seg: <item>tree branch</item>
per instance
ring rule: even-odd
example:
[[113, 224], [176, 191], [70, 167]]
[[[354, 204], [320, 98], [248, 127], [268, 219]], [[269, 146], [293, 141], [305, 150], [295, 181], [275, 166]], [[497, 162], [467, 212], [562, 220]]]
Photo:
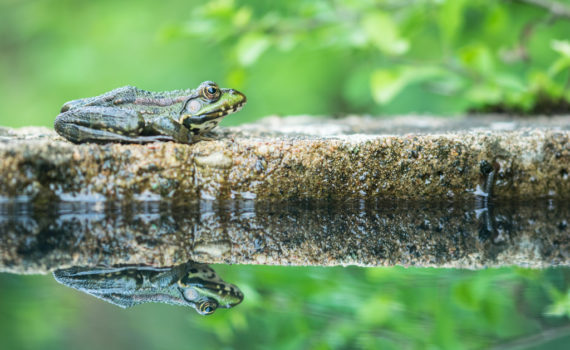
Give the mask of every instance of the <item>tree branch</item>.
[[519, 338], [507, 343], [497, 344], [491, 349], [519, 349], [522, 347], [539, 347], [553, 340], [567, 335], [570, 330], [570, 326], [562, 326], [557, 328], [547, 329], [539, 333], [524, 337]]
[[562, 3], [557, 1], [547, 0], [517, 0], [517, 1], [540, 7], [547, 10], [553, 16], [561, 18], [565, 18], [570, 19], [570, 7], [569, 7]]

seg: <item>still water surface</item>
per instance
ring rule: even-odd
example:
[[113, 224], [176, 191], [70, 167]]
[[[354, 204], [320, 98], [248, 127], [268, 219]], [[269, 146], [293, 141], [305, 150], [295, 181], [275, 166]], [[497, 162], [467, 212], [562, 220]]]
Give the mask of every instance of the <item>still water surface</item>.
[[[570, 342], [570, 269], [566, 267], [539, 269], [504, 267], [477, 270], [407, 267], [311, 267], [232, 265], [211, 265], [218, 277], [242, 291], [244, 301], [230, 309], [220, 308], [210, 315], [200, 315], [191, 307], [169, 305], [164, 303], [145, 303], [125, 309], [56, 282], [51, 275], [0, 274], [0, 337], [8, 349], [109, 349], [232, 348], [323, 349], [352, 348], [421, 349], [426, 348], [451, 349], [495, 348], [564, 349]], [[136, 221], [120, 218], [120, 211], [79, 210], [54, 211], [49, 217], [31, 207], [17, 209], [4, 207], [0, 211], [4, 254], [10, 249], [9, 243], [16, 233], [24, 235], [31, 248], [39, 234], [54, 247], [59, 241], [50, 239], [59, 235], [75, 239], [100, 232], [97, 225], [106, 225], [134, 235], [146, 226], [136, 226]], [[465, 227], [473, 228], [474, 242], [486, 246], [500, 246], [499, 253], [509, 251], [509, 242], [519, 244], [529, 226], [541, 232], [547, 241], [549, 225], [537, 223], [537, 217], [549, 217], [556, 237], [567, 237], [567, 218], [564, 204], [546, 204], [529, 211], [523, 206], [494, 208], [489, 218], [489, 208], [467, 207], [451, 212], [468, 220]], [[322, 227], [323, 217], [329, 222], [326, 232], [334, 236], [335, 217], [342, 217], [343, 212], [306, 205], [286, 212], [256, 208], [243, 209], [223, 214], [218, 210], [212, 215], [235, 221], [231, 229], [272, 213], [289, 229], [289, 221], [293, 215], [308, 227], [315, 224], [310, 217], [320, 217], [315, 227]], [[195, 217], [212, 226], [209, 208], [181, 216], [159, 206], [145, 213], [147, 222], [163, 223], [156, 237], [182, 234], [164, 223], [176, 223], [179, 217]], [[395, 216], [402, 208], [390, 212], [385, 206], [381, 211], [385, 216], [370, 215], [373, 209], [362, 210], [353, 205], [344, 209], [344, 215], [352, 210], [359, 215], [360, 230], [376, 228]], [[31, 260], [41, 261], [53, 251], [44, 246], [41, 254], [8, 255], [3, 258], [4, 270], [15, 272], [19, 264], [25, 264], [30, 274], [41, 265], [31, 265]], [[429, 207], [416, 206], [414, 219], [427, 213], [432, 222], [452, 221], [448, 205], [439, 218]], [[425, 220], [418, 230], [408, 232], [408, 236], [432, 234]], [[520, 213], [533, 212], [533, 220], [524, 224]], [[137, 286], [137, 278], [126, 281], [123, 286]], [[126, 232], [117, 222], [127, 223], [131, 230]], [[82, 216], [84, 225], [71, 225]], [[376, 233], [375, 239], [384, 239], [381, 233]], [[181, 285], [175, 280], [175, 293]], [[415, 253], [431, 252], [420, 248]], [[568, 241], [552, 245], [564, 246]], [[457, 259], [457, 249], [451, 259]]]

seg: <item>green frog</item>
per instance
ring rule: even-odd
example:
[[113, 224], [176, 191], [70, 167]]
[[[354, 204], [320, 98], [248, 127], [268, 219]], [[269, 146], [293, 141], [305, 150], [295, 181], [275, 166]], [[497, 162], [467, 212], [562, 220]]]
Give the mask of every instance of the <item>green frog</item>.
[[170, 141], [189, 144], [208, 138], [203, 136], [214, 128], [224, 117], [241, 109], [247, 100], [244, 94], [232, 89], [219, 88], [217, 84], [211, 81], [205, 81], [195, 89], [179, 90], [164, 92], [151, 92], [138, 89], [132, 86], [121, 87], [99, 96], [75, 100], [65, 103], [55, 121], [54, 126], [57, 133], [75, 143], [91, 142], [100, 143], [114, 142], [127, 143], [147, 143], [161, 141]]
[[176, 305], [182, 305], [194, 307], [197, 312], [203, 315], [210, 315], [218, 308], [230, 308], [239, 304], [243, 299], [243, 295], [237, 286], [225, 282], [209, 266], [190, 261], [173, 267], [159, 268], [144, 266], [129, 266], [106, 268], [95, 268], [75, 267], [57, 270], [53, 272], [54, 277], [58, 282], [96, 297], [123, 308], [127, 308], [139, 304], [151, 302], [158, 302]]

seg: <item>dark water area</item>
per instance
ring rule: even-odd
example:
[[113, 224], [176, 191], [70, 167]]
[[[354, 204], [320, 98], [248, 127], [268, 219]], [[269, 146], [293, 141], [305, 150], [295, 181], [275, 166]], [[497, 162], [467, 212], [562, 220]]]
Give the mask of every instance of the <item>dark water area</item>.
[[[100, 349], [197, 347], [210, 348], [386, 348], [390, 349], [431, 347], [445, 349], [499, 348], [565, 349], [570, 341], [570, 271], [568, 257], [570, 204], [545, 200], [522, 203], [491, 203], [482, 198], [466, 203], [375, 202], [317, 203], [196, 202], [181, 206], [162, 202], [138, 202], [126, 207], [100, 202], [54, 203], [48, 207], [37, 207], [25, 202], [0, 203], [0, 267], [5, 273], [0, 275], [0, 335], [9, 349], [66, 348]], [[258, 265], [314, 265], [318, 266], [262, 266]], [[367, 267], [328, 265], [362, 265]]]

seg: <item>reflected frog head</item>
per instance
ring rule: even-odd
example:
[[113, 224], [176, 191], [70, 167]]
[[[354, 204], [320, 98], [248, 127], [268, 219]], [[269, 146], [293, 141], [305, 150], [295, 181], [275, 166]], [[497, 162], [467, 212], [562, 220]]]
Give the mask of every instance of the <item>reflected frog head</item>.
[[196, 264], [188, 269], [187, 274], [178, 281], [178, 287], [185, 301], [194, 307], [199, 314], [206, 315], [211, 314], [218, 308], [230, 308], [237, 305], [243, 301], [243, 293], [234, 285], [223, 281], [209, 266]]

